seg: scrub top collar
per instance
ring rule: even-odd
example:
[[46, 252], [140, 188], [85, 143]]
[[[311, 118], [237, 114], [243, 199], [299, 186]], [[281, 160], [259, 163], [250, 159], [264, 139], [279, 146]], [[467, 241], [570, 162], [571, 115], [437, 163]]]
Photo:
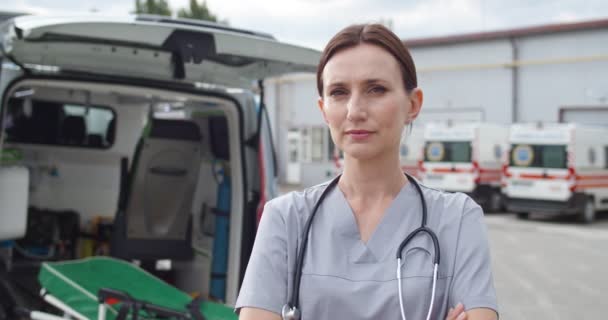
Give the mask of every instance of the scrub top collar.
[[[362, 241], [354, 214], [343, 192], [337, 186], [328, 196], [328, 200], [324, 204], [328, 207], [318, 214], [331, 214], [335, 223], [335, 231], [343, 238], [346, 243], [350, 243], [349, 258], [351, 263], [375, 263], [387, 260], [394, 255], [399, 242], [393, 244], [396, 233], [398, 239], [420, 226], [421, 218], [419, 213], [421, 209], [420, 199], [413, 185], [409, 182], [404, 185], [388, 207], [373, 233], [366, 243]], [[407, 226], [406, 231], [403, 225]]]

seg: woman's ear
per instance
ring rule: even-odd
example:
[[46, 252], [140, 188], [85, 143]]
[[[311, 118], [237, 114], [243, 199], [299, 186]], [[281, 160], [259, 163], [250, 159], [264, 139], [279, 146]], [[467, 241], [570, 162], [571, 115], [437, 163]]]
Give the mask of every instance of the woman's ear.
[[325, 111], [324, 107], [324, 101], [322, 97], [319, 97], [317, 103], [318, 103], [318, 107], [320, 110], [322, 114], [324, 120], [326, 124], [329, 124]]
[[417, 88], [414, 88], [410, 93], [408, 97], [410, 102], [410, 108], [407, 115], [406, 120], [406, 124], [408, 124], [415, 120], [418, 116], [421, 111], [423, 102], [423, 93], [421, 89]]

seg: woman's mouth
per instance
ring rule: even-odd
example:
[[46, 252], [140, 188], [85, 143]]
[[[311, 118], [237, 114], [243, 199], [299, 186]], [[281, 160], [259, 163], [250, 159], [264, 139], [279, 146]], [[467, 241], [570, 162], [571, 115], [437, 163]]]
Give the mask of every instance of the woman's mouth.
[[367, 139], [373, 132], [372, 131], [362, 130], [349, 130], [345, 133], [349, 136], [354, 140], [359, 141]]

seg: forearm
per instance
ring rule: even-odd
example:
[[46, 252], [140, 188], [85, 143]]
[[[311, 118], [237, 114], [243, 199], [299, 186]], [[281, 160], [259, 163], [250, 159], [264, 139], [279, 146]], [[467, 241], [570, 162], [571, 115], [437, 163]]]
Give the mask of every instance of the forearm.
[[464, 306], [460, 303], [458, 305], [450, 309], [447, 316], [445, 320], [498, 320], [498, 315], [494, 310], [487, 308], [474, 308], [467, 311], [464, 310]]
[[239, 315], [239, 320], [281, 320], [280, 315], [266, 310], [255, 308], [246, 307], [241, 309]]
[[498, 320], [498, 316], [496, 312], [494, 310], [487, 308], [475, 308], [467, 311], [466, 310], [467, 316], [467, 320]]

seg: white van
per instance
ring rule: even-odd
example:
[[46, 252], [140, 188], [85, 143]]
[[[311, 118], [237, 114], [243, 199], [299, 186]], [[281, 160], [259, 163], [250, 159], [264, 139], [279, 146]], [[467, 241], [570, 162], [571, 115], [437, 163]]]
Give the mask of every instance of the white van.
[[[56, 222], [59, 211], [79, 221], [81, 231], [95, 236], [88, 227], [106, 219], [114, 220], [109, 254], [129, 260], [172, 260], [171, 272], [164, 274], [180, 289], [208, 297], [213, 276], [221, 278], [223, 288], [215, 298], [233, 305], [250, 255], [257, 225], [264, 203], [276, 195], [276, 163], [269, 125], [263, 104], [256, 105], [252, 91], [255, 87], [263, 95], [263, 78], [290, 72], [314, 72], [320, 56], [318, 51], [281, 43], [269, 35], [195, 20], [178, 20], [153, 16], [99, 17], [53, 17], [23, 16], [8, 21], [1, 26], [2, 66], [0, 77], [0, 149], [3, 169], [16, 167], [0, 177], [29, 181], [27, 200], [28, 216], [33, 224], [49, 220], [37, 219], [40, 214]], [[78, 257], [89, 246], [65, 241], [70, 245], [62, 248], [63, 259]], [[54, 242], [26, 253], [57, 253]], [[4, 203], [0, 203], [0, 216], [12, 214]], [[212, 270], [212, 261], [224, 263], [223, 271]], [[219, 229], [218, 216], [229, 222]], [[21, 249], [27, 252], [29, 243], [21, 242]], [[45, 233], [44, 224], [35, 230]], [[107, 251], [101, 244], [94, 250]]]
[[550, 214], [579, 214], [582, 221], [591, 223], [595, 217], [596, 210], [608, 209], [608, 128], [587, 126], [575, 124], [513, 124], [510, 133], [510, 150], [508, 164], [504, 171], [504, 193], [506, 197], [507, 209], [525, 218], [530, 212]]
[[502, 198], [500, 190], [502, 157], [503, 150], [505, 150], [508, 136], [508, 128], [502, 125], [486, 123], [448, 123], [431, 123], [427, 124], [424, 137], [425, 141], [424, 158], [420, 169], [423, 183], [427, 186], [451, 192], [463, 192], [468, 194], [488, 211], [498, 211], [502, 209]]

